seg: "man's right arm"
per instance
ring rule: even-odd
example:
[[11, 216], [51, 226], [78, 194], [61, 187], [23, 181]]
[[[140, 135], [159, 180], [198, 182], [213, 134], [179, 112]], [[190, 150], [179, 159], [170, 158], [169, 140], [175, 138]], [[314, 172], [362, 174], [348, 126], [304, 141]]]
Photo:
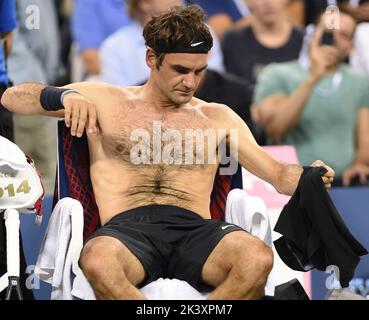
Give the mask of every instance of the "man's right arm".
[[258, 120], [268, 135], [274, 140], [278, 142], [281, 141], [285, 134], [291, 129], [297, 125], [305, 106], [316, 83], [317, 79], [309, 75], [292, 94], [288, 95], [280, 93], [275, 94], [268, 97], [259, 103], [257, 107], [258, 113]]
[[37, 114], [64, 118], [66, 125], [71, 128], [71, 134], [78, 137], [82, 136], [84, 130], [87, 126], [91, 133], [96, 131], [96, 123], [97, 121], [96, 110], [93, 99], [90, 99], [91, 94], [89, 94], [92, 90], [88, 90], [94, 85], [73, 84], [63, 87], [63, 89], [68, 89], [77, 90], [82, 94], [74, 93], [69, 93], [64, 96], [62, 105], [59, 110], [53, 111], [45, 110], [41, 104], [40, 98], [42, 90], [46, 88], [46, 85], [35, 83], [25, 83], [10, 88], [5, 91], [1, 99], [1, 104], [10, 111], [18, 114], [31, 115]]
[[33, 114], [52, 115], [63, 117], [64, 113], [62, 110], [55, 112], [51, 114], [43, 109], [40, 103], [40, 96], [41, 92], [46, 86], [46, 85], [35, 83], [25, 83], [7, 89], [4, 93], [1, 99], [1, 104], [10, 111], [14, 113], [20, 114], [31, 115]]
[[[242, 120], [237, 114], [229, 108], [224, 106], [218, 105], [219, 111], [218, 120], [222, 127], [237, 133], [237, 139], [229, 139], [229, 154], [233, 156], [239, 163], [243, 167], [258, 177], [274, 186], [277, 191], [283, 194], [292, 195], [297, 188], [303, 169], [300, 165], [288, 164], [278, 161], [272, 157], [263, 149], [257, 144], [246, 124]], [[323, 166], [328, 170], [322, 177], [325, 187], [329, 189], [333, 180], [334, 172], [331, 168], [321, 161], [317, 160], [310, 166]]]
[[[262, 126], [268, 135], [278, 142], [280, 142], [286, 133], [291, 129], [297, 126], [306, 104], [315, 86], [322, 77], [329, 71], [329, 67], [334, 64], [334, 58], [337, 54], [337, 49], [331, 46], [321, 46], [320, 43], [322, 33], [320, 30], [314, 37], [311, 42], [310, 55], [310, 68], [306, 78], [289, 96], [282, 93], [277, 93], [266, 98], [257, 104], [257, 120]], [[288, 77], [287, 74], [282, 76]]]

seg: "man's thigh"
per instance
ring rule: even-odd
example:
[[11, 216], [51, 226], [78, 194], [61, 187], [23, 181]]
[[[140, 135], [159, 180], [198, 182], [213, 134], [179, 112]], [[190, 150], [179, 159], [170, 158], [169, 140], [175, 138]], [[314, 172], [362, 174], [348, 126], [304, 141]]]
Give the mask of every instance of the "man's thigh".
[[234, 265], [241, 266], [246, 270], [251, 263], [251, 261], [258, 253], [260, 249], [264, 244], [261, 240], [244, 231], [235, 231], [225, 235], [219, 242], [210, 254], [203, 267], [201, 276], [203, 282], [214, 287], [219, 286], [226, 278], [229, 272]]
[[[81, 263], [83, 269], [86, 259], [91, 259], [96, 260], [97, 267], [101, 264], [105, 266], [111, 274], [123, 271], [126, 278], [135, 286], [144, 281], [146, 274], [143, 266], [141, 262], [130, 250], [130, 249], [119, 240], [110, 236], [98, 236], [89, 240], [84, 247], [81, 256]], [[96, 262], [92, 262], [93, 265]]]

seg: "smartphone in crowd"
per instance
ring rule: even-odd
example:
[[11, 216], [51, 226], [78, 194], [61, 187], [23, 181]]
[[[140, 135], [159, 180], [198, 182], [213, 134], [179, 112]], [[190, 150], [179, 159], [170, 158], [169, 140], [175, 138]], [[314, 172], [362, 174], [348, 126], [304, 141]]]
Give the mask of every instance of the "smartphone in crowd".
[[334, 45], [334, 36], [332, 31], [325, 31], [322, 36], [321, 41], [321, 45]]

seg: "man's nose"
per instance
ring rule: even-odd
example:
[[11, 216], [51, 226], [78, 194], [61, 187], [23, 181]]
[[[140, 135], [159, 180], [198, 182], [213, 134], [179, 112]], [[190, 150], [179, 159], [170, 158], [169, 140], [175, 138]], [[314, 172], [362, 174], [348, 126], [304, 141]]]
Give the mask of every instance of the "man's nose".
[[185, 75], [183, 80], [183, 84], [185, 87], [189, 89], [193, 89], [195, 86], [195, 75], [193, 73], [189, 73]]

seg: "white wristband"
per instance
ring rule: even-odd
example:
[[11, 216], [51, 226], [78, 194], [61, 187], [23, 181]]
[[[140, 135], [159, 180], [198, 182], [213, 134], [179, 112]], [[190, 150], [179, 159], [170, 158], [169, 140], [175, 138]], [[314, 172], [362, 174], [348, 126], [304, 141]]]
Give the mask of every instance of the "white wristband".
[[76, 90], [70, 89], [71, 90], [67, 90], [62, 93], [60, 99], [62, 105], [64, 106], [63, 100], [65, 95], [70, 93], [74, 93], [81, 94], [80, 92]]

